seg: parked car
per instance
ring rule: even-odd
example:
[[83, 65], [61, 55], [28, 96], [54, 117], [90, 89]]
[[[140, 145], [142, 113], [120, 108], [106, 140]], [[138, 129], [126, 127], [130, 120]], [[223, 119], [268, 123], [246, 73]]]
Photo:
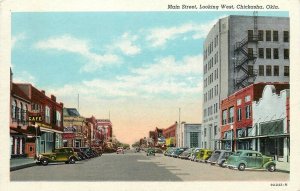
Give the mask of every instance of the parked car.
[[195, 148], [191, 153], [190, 157], [188, 158], [192, 161], [196, 161], [196, 158], [198, 154], [199, 153], [201, 148]]
[[168, 147], [164, 153], [165, 156], [170, 156], [173, 151], [175, 148], [173, 147], [169, 147], [169, 149]]
[[163, 153], [163, 150], [159, 148], [155, 148], [155, 153]]
[[54, 149], [53, 152], [49, 153], [45, 153], [39, 154], [39, 155], [36, 160], [37, 165], [38, 164], [42, 164], [44, 166], [48, 165], [48, 163], [59, 162], [64, 162], [67, 164], [73, 164], [78, 160], [80, 160], [78, 155], [74, 150], [73, 148], [69, 147], [63, 147], [65, 148]]
[[184, 152], [187, 148], [177, 148], [173, 151], [175, 152], [172, 154], [173, 157], [178, 158], [179, 155]]
[[102, 152], [102, 148], [98, 147], [92, 147], [91, 149], [93, 150], [94, 154], [96, 154], [98, 156], [102, 156], [103, 150]]
[[201, 152], [197, 153], [196, 161], [199, 162], [206, 162], [207, 159], [212, 155], [212, 151], [208, 149], [200, 149], [200, 151]]
[[80, 148], [88, 158], [93, 158], [97, 156], [93, 150], [89, 147], [82, 147]]
[[146, 155], [148, 156], [153, 155], [151, 156], [155, 156], [155, 149], [153, 148], [148, 148], [146, 152], [147, 154]]
[[190, 148], [186, 150], [179, 155], [178, 158], [184, 159], [188, 159], [191, 154], [191, 153], [193, 150], [193, 148]]
[[206, 161], [212, 165], [217, 164], [222, 167], [224, 167], [224, 163], [233, 152], [226, 150], [215, 150], [211, 156], [211, 157]]
[[122, 153], [120, 154], [125, 154], [123, 147], [118, 147], [116, 153], [118, 154]]
[[88, 159], [88, 158], [80, 148], [75, 148], [77, 147], [73, 148], [74, 150], [77, 154], [81, 161], [82, 160]]
[[276, 164], [272, 157], [265, 156], [260, 153], [261, 152], [250, 150], [238, 150], [230, 156], [228, 158], [225, 162], [224, 165], [232, 169], [237, 169], [241, 171], [243, 171], [246, 169], [266, 169], [271, 172], [275, 171], [276, 169]]

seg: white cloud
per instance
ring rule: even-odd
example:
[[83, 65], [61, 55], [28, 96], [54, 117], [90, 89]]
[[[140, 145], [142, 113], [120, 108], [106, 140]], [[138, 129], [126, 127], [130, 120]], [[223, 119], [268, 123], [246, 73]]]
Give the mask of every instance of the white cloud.
[[35, 85], [36, 83], [36, 78], [31, 74], [27, 71], [22, 71], [20, 72], [13, 72], [13, 82], [18, 83], [31, 83], [29, 84]]
[[165, 27], [154, 28], [149, 30], [149, 34], [146, 36], [146, 40], [150, 42], [152, 47], [159, 47], [163, 46], [170, 40], [174, 40], [180, 37], [184, 40], [187, 40], [187, 37], [183, 35], [187, 33], [192, 33], [192, 39], [196, 39], [205, 38], [211, 28], [217, 21], [218, 20], [214, 20], [207, 23], [200, 24], [196, 23], [187, 23], [179, 26], [167, 27], [169, 28]]
[[112, 49], [116, 49], [120, 50], [123, 54], [130, 56], [132, 56], [140, 53], [141, 51], [140, 47], [134, 44], [137, 40], [139, 38], [135, 35], [132, 35], [128, 33], [124, 33], [120, 38], [113, 42], [114, 43], [107, 48]]
[[86, 58], [89, 61], [80, 69], [83, 71], [88, 72], [92, 72], [101, 68], [106, 65], [117, 64], [121, 63], [120, 62], [120, 58], [116, 55], [112, 54], [106, 54], [102, 55], [91, 52], [89, 43], [86, 40], [78, 39], [69, 35], [64, 35], [62, 36], [48, 39], [43, 41], [39, 41], [39, 42], [35, 44], [35, 47], [42, 50], [52, 49], [60, 51], [64, 51], [73, 53], [78, 54]]
[[16, 44], [21, 41], [26, 39], [27, 38], [25, 34], [26, 33], [20, 33], [14, 36], [12, 36], [11, 45], [12, 50], [14, 47], [15, 49]]

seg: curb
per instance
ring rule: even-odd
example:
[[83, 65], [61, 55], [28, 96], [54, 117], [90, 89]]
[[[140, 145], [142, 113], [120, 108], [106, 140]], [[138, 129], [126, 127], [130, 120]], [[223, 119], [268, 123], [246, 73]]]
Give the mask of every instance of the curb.
[[277, 168], [275, 172], [281, 172], [286, 173], [290, 173], [290, 171], [288, 170], [278, 169]]
[[26, 168], [34, 166], [36, 166], [36, 163], [28, 163], [30, 164], [25, 164], [17, 166], [11, 167], [10, 166], [10, 171], [14, 171]]

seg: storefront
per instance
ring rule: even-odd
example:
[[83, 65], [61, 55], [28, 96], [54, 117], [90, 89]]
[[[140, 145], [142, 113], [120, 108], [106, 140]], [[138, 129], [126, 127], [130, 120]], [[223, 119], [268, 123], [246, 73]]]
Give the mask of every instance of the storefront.
[[10, 129], [10, 148], [11, 158], [20, 157], [24, 157], [26, 156], [25, 151], [26, 135], [15, 130]]

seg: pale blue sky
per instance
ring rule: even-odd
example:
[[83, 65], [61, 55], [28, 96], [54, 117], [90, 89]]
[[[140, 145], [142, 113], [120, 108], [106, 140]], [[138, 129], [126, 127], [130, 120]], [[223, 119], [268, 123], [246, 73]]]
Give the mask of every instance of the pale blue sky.
[[[32, 82], [37, 88], [46, 90], [46, 93], [53, 94], [68, 107], [77, 107], [77, 94], [80, 93], [80, 113], [88, 118], [92, 114], [99, 118], [106, 118], [110, 109], [116, 136], [122, 140], [131, 142], [141, 136], [146, 136], [149, 130], [154, 129], [156, 125], [161, 128], [166, 128], [178, 119], [178, 107], [182, 108], [182, 118], [188, 122], [201, 122], [202, 86], [202, 46], [204, 38], [212, 25], [221, 17], [228, 15], [252, 15], [252, 12], [136, 12], [54, 13], [12, 13], [12, 63], [15, 82]], [[288, 16], [288, 12], [259, 12], [259, 16]], [[129, 128], [140, 133], [128, 137], [125, 133]]]

